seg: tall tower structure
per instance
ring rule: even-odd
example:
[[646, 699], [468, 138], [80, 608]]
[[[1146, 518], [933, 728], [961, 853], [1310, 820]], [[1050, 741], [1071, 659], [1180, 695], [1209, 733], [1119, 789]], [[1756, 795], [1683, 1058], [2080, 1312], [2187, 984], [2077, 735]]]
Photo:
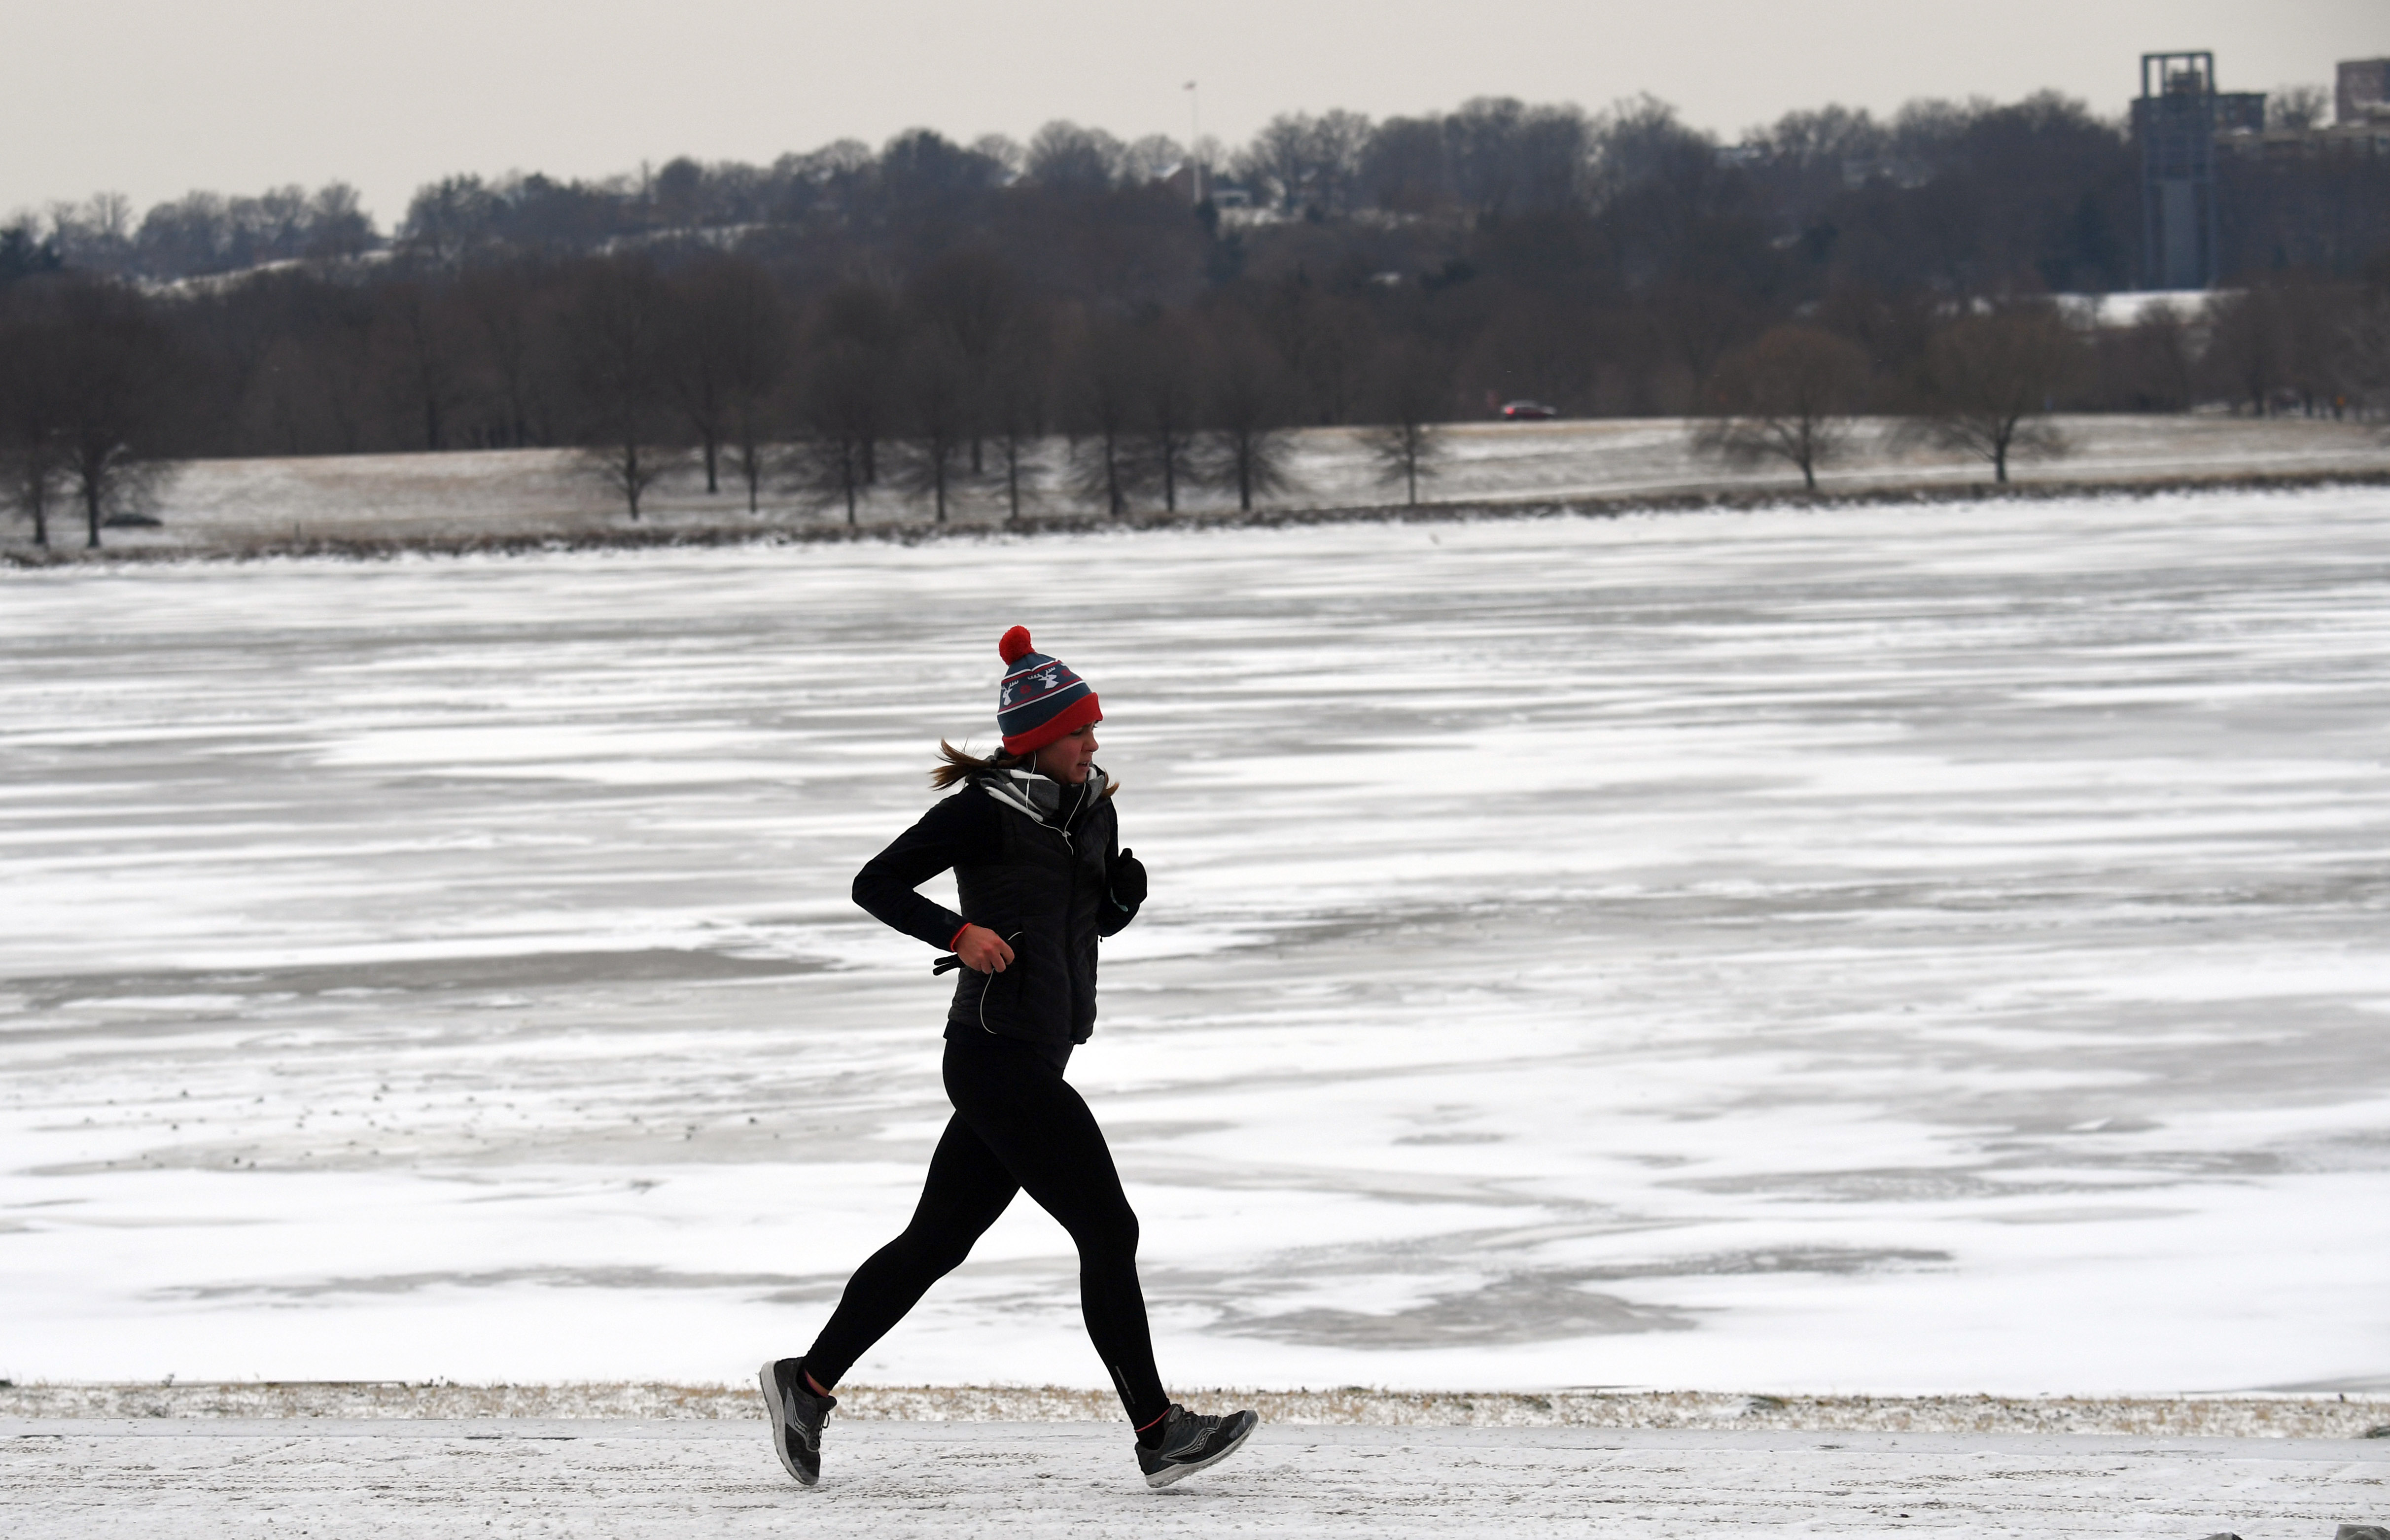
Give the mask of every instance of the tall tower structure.
[[2390, 117], [2390, 58], [2338, 62], [2335, 99], [2335, 125], [2345, 127]]
[[2216, 85], [2212, 51], [2142, 55], [2141, 95], [2133, 104], [2133, 122], [2140, 151], [2143, 213], [2143, 287], [2153, 290], [2207, 289], [2217, 276], [2218, 223], [2215, 180]]

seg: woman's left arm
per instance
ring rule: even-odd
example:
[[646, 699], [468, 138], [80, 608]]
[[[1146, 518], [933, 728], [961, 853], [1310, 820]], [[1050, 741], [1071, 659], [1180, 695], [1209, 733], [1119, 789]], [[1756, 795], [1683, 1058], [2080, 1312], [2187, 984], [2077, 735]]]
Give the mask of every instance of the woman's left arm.
[[1132, 921], [1148, 894], [1148, 879], [1145, 866], [1129, 849], [1116, 849], [1109, 854], [1107, 864], [1107, 896], [1099, 928], [1099, 934], [1109, 936], [1117, 933]]

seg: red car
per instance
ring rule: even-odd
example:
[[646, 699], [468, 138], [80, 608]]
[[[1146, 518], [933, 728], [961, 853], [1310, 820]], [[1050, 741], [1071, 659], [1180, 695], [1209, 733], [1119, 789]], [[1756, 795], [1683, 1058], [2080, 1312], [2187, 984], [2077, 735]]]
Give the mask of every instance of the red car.
[[1559, 417], [1556, 409], [1541, 403], [1526, 400], [1505, 403], [1498, 408], [1501, 419], [1510, 421], [1548, 420]]

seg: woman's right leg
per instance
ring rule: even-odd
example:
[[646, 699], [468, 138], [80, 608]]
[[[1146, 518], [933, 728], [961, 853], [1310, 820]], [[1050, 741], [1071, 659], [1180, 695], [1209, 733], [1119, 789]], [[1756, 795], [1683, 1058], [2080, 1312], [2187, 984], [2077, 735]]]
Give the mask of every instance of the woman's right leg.
[[964, 1261], [977, 1239], [999, 1217], [1020, 1187], [959, 1114], [950, 1119], [932, 1161], [917, 1209], [906, 1230], [864, 1263], [852, 1277], [834, 1313], [803, 1360], [804, 1372], [826, 1392], [917, 1303], [931, 1286]]
[[1003, 1038], [968, 1036], [948, 1041], [944, 1075], [949, 1098], [1022, 1187], [1069, 1231], [1080, 1254], [1083, 1313], [1089, 1336], [1112, 1378], [1133, 1427], [1145, 1428], [1165, 1415], [1170, 1404], [1156, 1367], [1136, 1261], [1139, 1227], [1099, 1127], [1085, 1101], [1036, 1048]]

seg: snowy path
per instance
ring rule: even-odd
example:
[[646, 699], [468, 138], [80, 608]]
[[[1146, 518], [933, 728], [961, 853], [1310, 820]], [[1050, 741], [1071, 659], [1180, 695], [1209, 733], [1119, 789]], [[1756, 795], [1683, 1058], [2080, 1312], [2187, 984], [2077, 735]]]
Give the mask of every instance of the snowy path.
[[805, 1493], [779, 1472], [758, 1425], [486, 1421], [411, 1423], [0, 1423], [0, 1522], [16, 1540], [78, 1540], [104, 1536], [457, 1536], [920, 1535], [1413, 1535], [1663, 1536], [1734, 1534], [2200, 1536], [2226, 1529], [2252, 1540], [2329, 1540], [2339, 1523], [2372, 1521], [2390, 1506], [2390, 1446], [2378, 1443], [1857, 1434], [1818, 1435], [1266, 1427], [1235, 1459], [1159, 1494], [1143, 1488], [1116, 1431], [1052, 1424], [835, 1424], [824, 1486]]
[[[920, 809], [934, 741], [986, 728], [1002, 626], [1022, 620], [1100, 688], [1127, 836], [1155, 872], [1152, 906], [1105, 955], [1103, 1023], [1071, 1070], [1109, 1129], [1144, 1225], [1143, 1264], [1166, 1374], [1189, 1385], [2137, 1392], [2390, 1383], [2390, 491], [789, 548], [0, 573], [0, 1379], [731, 1380], [808, 1340], [846, 1273], [901, 1222], [943, 1117], [931, 954], [853, 910], [850, 874]], [[1025, 1203], [854, 1375], [866, 1383], [1095, 1383], [1060, 1231]]]

